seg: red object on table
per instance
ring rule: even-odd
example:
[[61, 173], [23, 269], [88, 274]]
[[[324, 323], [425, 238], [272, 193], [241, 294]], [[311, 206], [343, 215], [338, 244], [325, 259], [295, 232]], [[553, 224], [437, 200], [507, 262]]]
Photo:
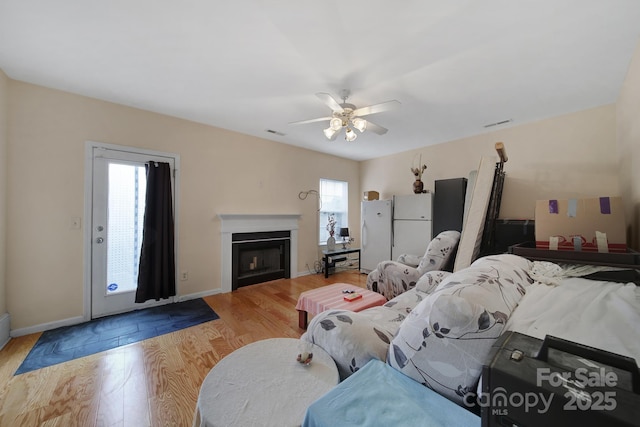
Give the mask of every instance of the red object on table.
[[360, 298], [362, 298], [362, 295], [358, 293], [348, 293], [342, 298], [346, 301], [350, 301], [348, 302], [354, 301]]

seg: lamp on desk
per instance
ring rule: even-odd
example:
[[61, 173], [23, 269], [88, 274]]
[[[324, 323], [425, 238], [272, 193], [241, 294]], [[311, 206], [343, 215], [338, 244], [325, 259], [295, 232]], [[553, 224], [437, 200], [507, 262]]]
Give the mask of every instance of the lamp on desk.
[[346, 249], [346, 244], [348, 243], [349, 239], [349, 229], [347, 228], [340, 228], [340, 234], [339, 234], [343, 239], [342, 246], [343, 244], [343, 249]]

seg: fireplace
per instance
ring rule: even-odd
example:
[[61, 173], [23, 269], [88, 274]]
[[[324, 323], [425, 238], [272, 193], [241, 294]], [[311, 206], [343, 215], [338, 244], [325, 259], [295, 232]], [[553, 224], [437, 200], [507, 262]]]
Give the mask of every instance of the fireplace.
[[250, 285], [283, 278], [290, 278], [290, 231], [275, 231], [271, 232], [232, 233], [232, 289], [235, 290], [239, 287]]
[[[284, 273], [279, 271], [269, 273], [293, 278], [297, 277], [298, 223], [301, 215], [297, 214], [217, 214], [221, 222], [221, 292], [230, 292], [239, 286], [243, 286], [254, 280], [253, 275], [258, 273], [267, 261], [275, 263], [278, 258], [282, 264], [278, 270], [284, 270]], [[234, 276], [241, 277], [244, 284], [234, 285]], [[234, 261], [235, 257], [241, 265], [242, 272], [236, 271]], [[261, 277], [260, 282], [279, 278], [272, 276]], [[245, 252], [245, 255], [234, 254], [236, 246], [239, 251]], [[280, 244], [283, 248], [280, 255]], [[279, 249], [274, 249], [277, 243]], [[288, 252], [287, 256], [283, 255]]]

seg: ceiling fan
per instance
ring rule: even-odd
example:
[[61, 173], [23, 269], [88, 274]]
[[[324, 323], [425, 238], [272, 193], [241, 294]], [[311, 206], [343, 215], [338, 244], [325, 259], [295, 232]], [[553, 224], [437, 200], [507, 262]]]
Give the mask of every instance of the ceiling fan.
[[335, 140], [341, 129], [345, 127], [345, 140], [349, 141], [353, 141], [357, 138], [356, 129], [362, 133], [367, 129], [379, 135], [384, 134], [389, 130], [361, 117], [397, 108], [402, 104], [398, 101], [394, 100], [359, 108], [352, 104], [346, 102], [350, 94], [349, 90], [342, 90], [342, 97], [343, 102], [339, 103], [334, 97], [327, 93], [316, 93], [316, 96], [332, 110], [332, 116], [294, 122], [290, 123], [296, 125], [324, 121], [329, 121], [329, 127], [323, 130], [325, 135], [329, 140]]

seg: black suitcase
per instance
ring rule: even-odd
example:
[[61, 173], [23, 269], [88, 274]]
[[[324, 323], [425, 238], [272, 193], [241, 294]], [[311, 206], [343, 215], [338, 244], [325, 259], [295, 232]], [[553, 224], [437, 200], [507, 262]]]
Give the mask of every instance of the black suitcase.
[[634, 359], [547, 335], [544, 341], [515, 332], [507, 332], [496, 342], [490, 353], [490, 363], [483, 367], [481, 395], [476, 398], [481, 410], [482, 427], [507, 426], [511, 427], [536, 426], [552, 427], [557, 426], [640, 426], [640, 371]]

